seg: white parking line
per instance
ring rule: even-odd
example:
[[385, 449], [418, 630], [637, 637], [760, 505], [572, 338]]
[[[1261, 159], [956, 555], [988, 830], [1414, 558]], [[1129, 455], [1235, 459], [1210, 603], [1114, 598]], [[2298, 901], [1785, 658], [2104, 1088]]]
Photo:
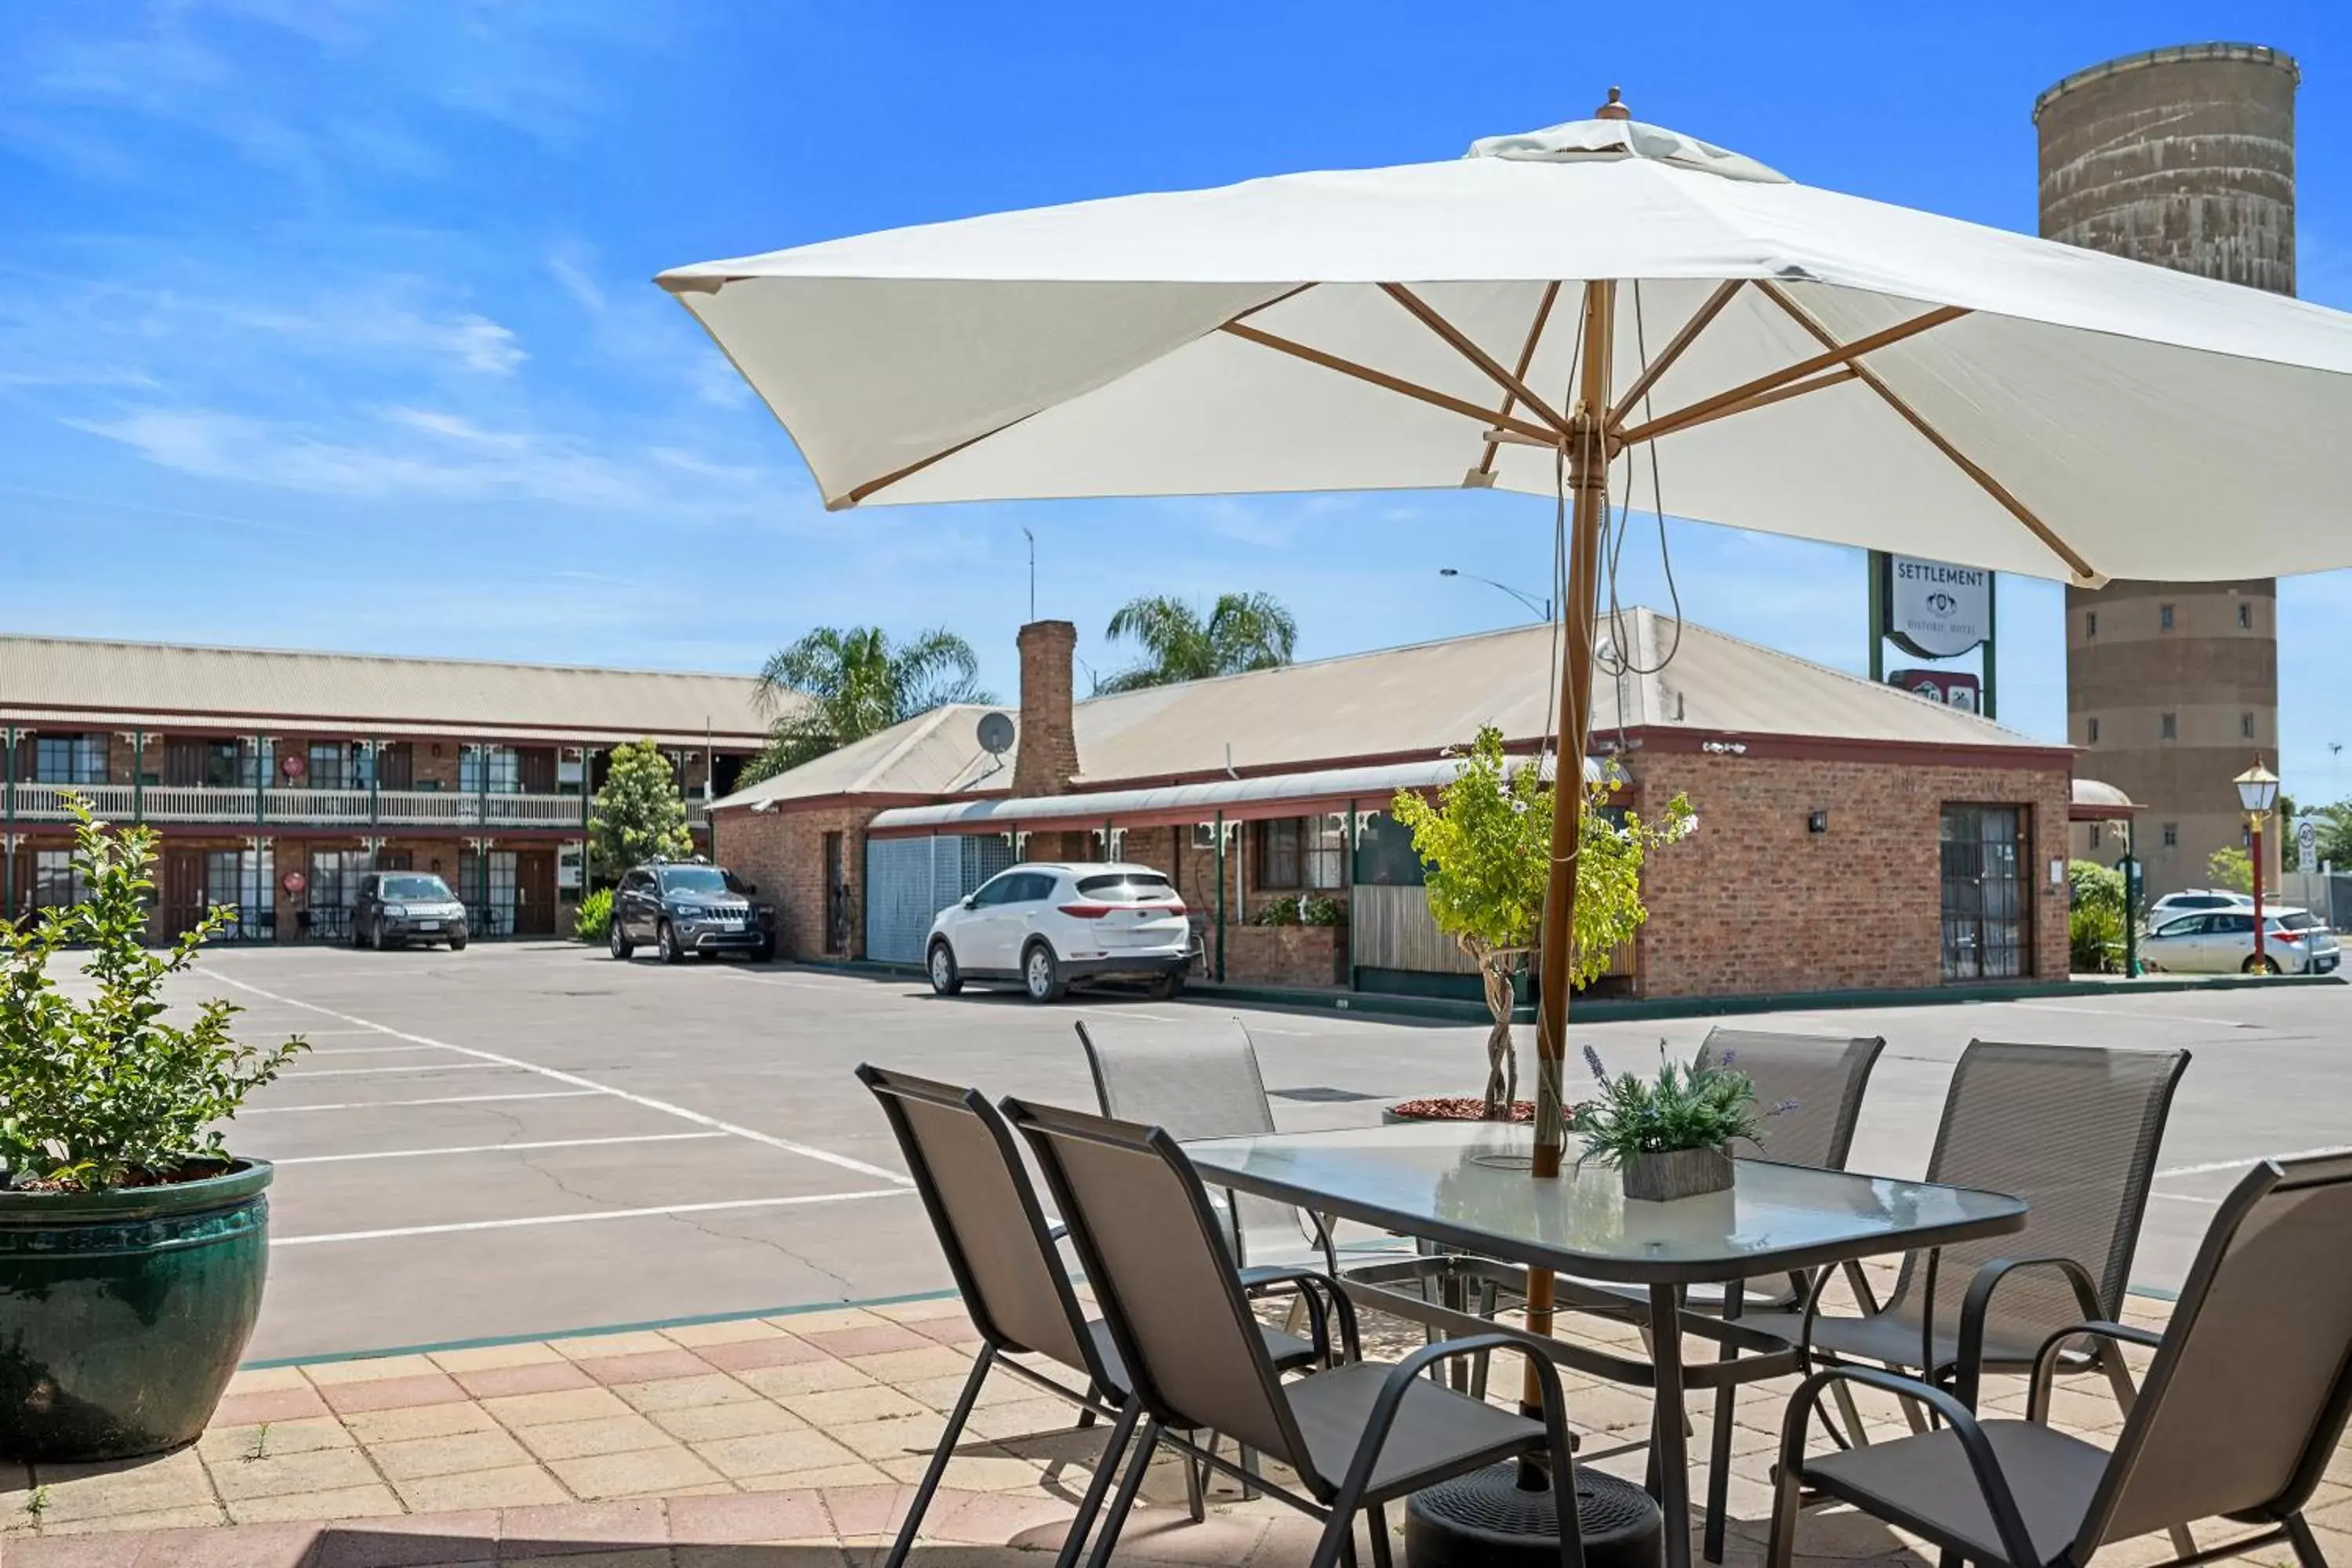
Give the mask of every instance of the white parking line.
[[2130, 1018], [2141, 1021], [2173, 1022], [2237, 1028], [2244, 1027], [2249, 1021], [2108, 1007], [2017, 1001], [1988, 1001], [1976, 1005], [1989, 1007], [1998, 1006], [2074, 1015], [2091, 1015]]
[[320, 1104], [251, 1108], [239, 1110], [238, 1119], [265, 1115], [428, 1106], [464, 1105], [495, 1102], [597, 1097], [604, 1091], [593, 1089], [564, 1089], [469, 1096], [441, 1097], [384, 1101], [335, 1102]]
[[383, 1239], [434, 1235], [769, 1207], [811, 1205], [907, 1195], [910, 1187], [898, 1186], [841, 1193], [734, 1200], [629, 1209], [584, 1212], [513, 1219], [500, 1219], [271, 1238], [272, 1247]]
[[[388, 1046], [333, 1047], [326, 1049], [313, 1049], [305, 1053], [305, 1059], [313, 1059], [343, 1057], [373, 1056], [405, 1053], [412, 1054], [436, 1047], [410, 1044]], [[355, 1034], [372, 1034], [372, 1031], [351, 1031]]]
[[497, 1143], [276, 1158], [271, 1163], [279, 1166], [491, 1152], [715, 1139], [728, 1136], [720, 1131], [709, 1131]]
[[320, 1079], [359, 1076], [376, 1076], [408, 1073], [442, 1073], [463, 1070], [482, 1070], [513, 1065], [509, 1063], [467, 1061], [456, 1063], [424, 1062], [380, 1067], [288, 1071], [278, 1081], [291, 1083]]
[[2251, 1168], [2264, 1159], [2293, 1160], [2345, 1152], [2347, 1146], [2340, 1144], [2282, 1153], [2263, 1155], [2189, 1165], [2159, 1171], [2155, 1179], [2163, 1180]]
[[485, 1050], [455, 1045], [389, 1027], [362, 1017], [289, 997], [216, 972], [215, 978], [267, 999], [374, 1030], [387, 1037], [460, 1053], [486, 1064], [522, 1069], [579, 1088], [599, 1091], [634, 1104], [752, 1141], [910, 1188], [913, 1181], [906, 1175], [841, 1154], [730, 1123], [671, 1103], [624, 1090], [577, 1075]]

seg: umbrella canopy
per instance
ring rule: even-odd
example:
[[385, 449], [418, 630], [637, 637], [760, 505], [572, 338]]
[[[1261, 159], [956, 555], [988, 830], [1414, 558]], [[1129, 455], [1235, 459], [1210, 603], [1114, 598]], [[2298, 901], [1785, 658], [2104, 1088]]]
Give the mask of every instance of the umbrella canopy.
[[703, 322], [792, 433], [831, 507], [1019, 498], [1486, 486], [1552, 495], [1586, 347], [1580, 285], [1612, 280], [1603, 391], [1610, 458], [1658, 453], [1664, 510], [1689, 518], [2091, 584], [2116, 575], [2193, 580], [2304, 572], [2352, 563], [2342, 500], [2352, 476], [2352, 318], [2284, 298], [1795, 183], [1738, 154], [1614, 115], [1479, 142], [1457, 161], [1260, 179], [1220, 189], [1138, 195], [931, 225], [678, 268], [659, 279]]

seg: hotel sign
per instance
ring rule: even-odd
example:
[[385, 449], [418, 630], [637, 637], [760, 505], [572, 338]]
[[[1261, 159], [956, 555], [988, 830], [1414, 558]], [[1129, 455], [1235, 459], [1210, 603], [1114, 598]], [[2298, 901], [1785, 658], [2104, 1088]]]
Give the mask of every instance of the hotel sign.
[[1890, 554], [1881, 557], [1885, 576], [1880, 601], [1885, 619], [1879, 633], [1909, 653], [1921, 658], [1942, 658], [1963, 655], [1986, 642], [1990, 635], [1993, 574], [1988, 570]]

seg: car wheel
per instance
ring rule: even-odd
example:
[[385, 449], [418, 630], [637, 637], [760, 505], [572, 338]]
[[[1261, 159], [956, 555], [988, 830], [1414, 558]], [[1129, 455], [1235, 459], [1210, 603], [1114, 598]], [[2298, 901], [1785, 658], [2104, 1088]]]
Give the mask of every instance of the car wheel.
[[1185, 984], [1185, 976], [1181, 973], [1172, 973], [1154, 978], [1148, 990], [1148, 994], [1152, 999], [1163, 1001], [1172, 1000], [1181, 994]]
[[962, 988], [962, 981], [950, 946], [947, 941], [940, 940], [933, 942], [929, 954], [927, 966], [931, 985], [936, 994], [943, 996], [958, 995]]
[[612, 958], [625, 961], [630, 958], [634, 945], [626, 939], [620, 921], [616, 915], [612, 921], [608, 932], [608, 950]]
[[662, 921], [656, 929], [656, 945], [658, 955], [663, 963], [672, 964], [680, 963], [685, 956], [683, 950], [678, 946], [673, 929], [669, 921]]
[[774, 941], [762, 941], [751, 951], [751, 957], [754, 963], [772, 963], [775, 959], [777, 949]]
[[365, 946], [365, 939], [359, 921], [355, 918], [351, 921], [347, 938], [349, 944], [356, 949]]
[[452, 936], [449, 940], [448, 945], [451, 952], [463, 952], [467, 945], [470, 937], [463, 934]]
[[2249, 974], [2275, 975], [2281, 973], [2277, 962], [2265, 954], [2258, 957], [2250, 956], [2242, 966], [2242, 973]]
[[1042, 941], [1032, 944], [1024, 955], [1023, 971], [1024, 988], [1030, 1000], [1036, 1003], [1051, 1003], [1062, 998], [1066, 988], [1059, 972], [1058, 962], [1050, 946]]
[[372, 924], [370, 931], [370, 944], [373, 951], [380, 952], [386, 951], [387, 944], [382, 923], [378, 921]]

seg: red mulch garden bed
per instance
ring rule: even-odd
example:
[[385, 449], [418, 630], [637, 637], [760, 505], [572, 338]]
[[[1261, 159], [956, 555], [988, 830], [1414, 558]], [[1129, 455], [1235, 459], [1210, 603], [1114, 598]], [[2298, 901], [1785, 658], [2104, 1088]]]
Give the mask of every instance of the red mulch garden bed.
[[[1486, 1102], [1479, 1097], [1430, 1097], [1402, 1101], [1390, 1108], [1391, 1113], [1402, 1119], [1415, 1121], [1483, 1121]], [[1535, 1118], [1534, 1101], [1522, 1100], [1513, 1102], [1507, 1121], [1520, 1123], [1532, 1123]]]

